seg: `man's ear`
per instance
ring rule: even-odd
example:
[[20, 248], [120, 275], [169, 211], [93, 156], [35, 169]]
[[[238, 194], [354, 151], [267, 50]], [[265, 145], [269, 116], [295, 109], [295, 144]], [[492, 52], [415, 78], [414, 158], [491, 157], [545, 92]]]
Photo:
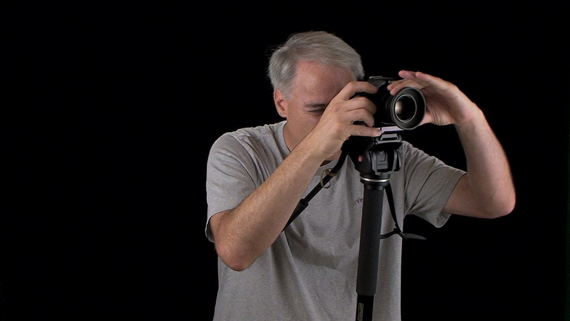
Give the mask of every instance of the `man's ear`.
[[281, 90], [277, 89], [275, 89], [273, 94], [273, 98], [274, 100], [275, 106], [279, 115], [284, 118], [287, 118], [287, 100], [286, 100], [284, 95]]

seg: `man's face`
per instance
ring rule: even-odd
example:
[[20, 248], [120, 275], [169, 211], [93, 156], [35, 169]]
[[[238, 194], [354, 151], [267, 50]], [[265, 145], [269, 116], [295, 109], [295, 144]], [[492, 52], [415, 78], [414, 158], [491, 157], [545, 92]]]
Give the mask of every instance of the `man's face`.
[[325, 109], [329, 103], [347, 83], [354, 80], [353, 76], [350, 70], [337, 67], [329, 66], [313, 62], [300, 62], [297, 67], [297, 74], [294, 81], [293, 87], [289, 96], [285, 97], [280, 93], [276, 93], [274, 98], [279, 114], [288, 120], [285, 128], [285, 140], [289, 149], [294, 149], [299, 143], [318, 123]]

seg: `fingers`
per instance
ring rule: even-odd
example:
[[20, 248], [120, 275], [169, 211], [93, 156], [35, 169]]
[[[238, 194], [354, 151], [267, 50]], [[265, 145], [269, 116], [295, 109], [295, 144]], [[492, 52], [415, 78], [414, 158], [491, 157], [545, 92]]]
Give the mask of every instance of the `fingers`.
[[342, 124], [364, 124], [370, 127], [374, 125], [374, 120], [373, 115], [376, 111], [376, 106], [370, 100], [363, 96], [357, 96], [346, 100], [337, 96], [331, 102], [322, 116], [327, 118], [332, 117]]
[[426, 87], [430, 86], [434, 86], [441, 87], [442, 84], [440, 79], [431, 75], [419, 71], [399, 70], [398, 75], [403, 79], [394, 81], [386, 87], [393, 96], [395, 94], [405, 87], [412, 87], [420, 90]]
[[415, 79], [415, 78], [428, 82], [432, 81], [436, 78], [435, 77], [425, 73], [418, 71], [400, 70], [398, 73], [399, 76], [404, 79]]
[[376, 111], [376, 107], [372, 101], [363, 95], [356, 95], [360, 93], [374, 94], [377, 90], [377, 86], [364, 81], [356, 81], [348, 84], [334, 97], [327, 107], [320, 122], [323, 128], [342, 128], [342, 136], [358, 135], [369, 136], [377, 136], [381, 134], [374, 126], [374, 117], [373, 115]]
[[382, 133], [382, 129], [379, 127], [369, 127], [361, 125], [354, 125], [351, 131], [353, 131], [352, 132], [351, 136], [355, 136], [374, 137], [379, 137]]
[[365, 93], [372, 94], [376, 93], [377, 89], [374, 85], [368, 82], [364, 81], [353, 81], [348, 84], [338, 93], [336, 97], [338, 97], [344, 100], [348, 100], [352, 98], [359, 93]]
[[371, 101], [362, 95], [357, 95], [360, 93], [374, 94], [377, 90], [376, 86], [370, 83], [362, 81], [356, 81], [348, 84], [335, 96], [327, 108], [331, 112], [336, 111], [340, 112], [341, 118], [346, 122], [351, 124], [359, 122], [364, 123], [369, 126], [373, 126], [374, 119], [372, 115], [376, 112], [376, 106]]
[[347, 110], [350, 114], [350, 123], [355, 124], [361, 124], [363, 123], [369, 127], [374, 126], [374, 119], [373, 115], [376, 111], [376, 106], [369, 100], [364, 97], [355, 97], [349, 102], [350, 106], [348, 106]]
[[400, 70], [398, 73], [399, 76], [404, 79], [412, 79], [416, 77], [416, 72], [405, 70]]

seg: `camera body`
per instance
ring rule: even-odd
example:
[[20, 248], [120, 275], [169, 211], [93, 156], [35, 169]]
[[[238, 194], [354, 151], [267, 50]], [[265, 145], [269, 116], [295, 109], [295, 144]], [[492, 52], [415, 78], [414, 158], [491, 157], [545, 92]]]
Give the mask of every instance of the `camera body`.
[[392, 96], [387, 88], [391, 81], [396, 80], [396, 78], [377, 76], [370, 76], [367, 81], [379, 88], [375, 94], [362, 93], [377, 106], [377, 110], [374, 116], [376, 127], [391, 127], [384, 129], [400, 130], [410, 130], [419, 126], [425, 115], [426, 105], [425, 99], [420, 90], [412, 87], [406, 87], [400, 90], [399, 92]]

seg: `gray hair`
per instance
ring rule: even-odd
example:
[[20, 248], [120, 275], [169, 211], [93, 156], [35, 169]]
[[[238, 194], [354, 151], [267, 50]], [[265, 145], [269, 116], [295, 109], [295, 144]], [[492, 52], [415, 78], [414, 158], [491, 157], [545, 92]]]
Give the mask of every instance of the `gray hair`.
[[289, 95], [296, 72], [297, 64], [301, 61], [313, 61], [338, 67], [350, 69], [356, 80], [362, 80], [364, 76], [364, 72], [360, 55], [356, 52], [357, 51], [336, 35], [323, 31], [308, 31], [290, 35], [286, 42], [276, 47], [272, 53], [269, 62], [267, 73], [274, 90], [281, 89], [285, 95]]

